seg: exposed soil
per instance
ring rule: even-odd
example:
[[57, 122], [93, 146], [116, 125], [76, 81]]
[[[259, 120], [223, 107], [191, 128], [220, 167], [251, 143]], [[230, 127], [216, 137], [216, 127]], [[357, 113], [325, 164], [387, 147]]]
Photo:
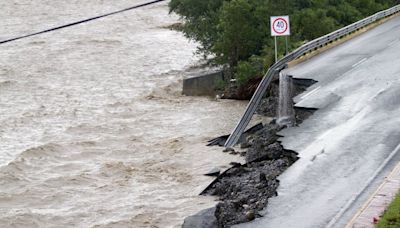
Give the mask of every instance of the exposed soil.
[[267, 206], [268, 199], [277, 195], [276, 189], [280, 186], [277, 177], [282, 173], [297, 160], [297, 154], [292, 151], [284, 150], [277, 140], [276, 132], [282, 128], [277, 125], [272, 123], [264, 127], [264, 128], [248, 138], [244, 144], [250, 147], [241, 155], [246, 157], [246, 165], [237, 165], [225, 172], [205, 193], [211, 195], [218, 196], [221, 201], [216, 207], [215, 215], [217, 219], [218, 227], [229, 227], [232, 225], [250, 221], [261, 216], [257, 213]]
[[[247, 134], [242, 140], [240, 147], [245, 150], [239, 153], [229, 148], [224, 151], [244, 156], [246, 161], [244, 165], [234, 163], [232, 168], [221, 174], [202, 194], [217, 196], [220, 201], [216, 207], [200, 213], [193, 217], [188, 217], [185, 221], [184, 227], [214, 227], [225, 228], [237, 224], [251, 221], [262, 216], [258, 213], [267, 207], [269, 198], [276, 196], [279, 183], [278, 177], [298, 159], [297, 152], [286, 150], [280, 145], [278, 132], [284, 128], [280, 126], [274, 120], [260, 128]], [[258, 114], [268, 116], [276, 116], [279, 97], [279, 80], [275, 79], [271, 84], [267, 97], [262, 102], [257, 111]], [[293, 96], [298, 95], [315, 82], [310, 80], [298, 80], [293, 80]], [[301, 123], [305, 119], [312, 115], [315, 110], [307, 109], [295, 109], [296, 113], [296, 124]], [[221, 137], [217, 140], [219, 145], [224, 144], [220, 141], [228, 137]]]
[[261, 78], [254, 78], [249, 81], [246, 85], [238, 85], [235, 81], [234, 83], [230, 83], [222, 92], [223, 95], [221, 97], [224, 99], [246, 100], [249, 100], [252, 96], [257, 88], [261, 80]]

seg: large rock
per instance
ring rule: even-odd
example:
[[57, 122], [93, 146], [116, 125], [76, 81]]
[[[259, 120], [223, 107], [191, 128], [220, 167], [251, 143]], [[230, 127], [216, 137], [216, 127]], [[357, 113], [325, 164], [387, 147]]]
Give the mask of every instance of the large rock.
[[185, 219], [182, 228], [217, 228], [217, 220], [215, 216], [215, 212], [216, 208], [215, 207], [203, 210], [196, 214]]
[[284, 151], [281, 145], [277, 142], [274, 143], [266, 146], [264, 146], [261, 144], [257, 144], [249, 149], [246, 154], [246, 162], [250, 163], [253, 162], [265, 160], [275, 160], [280, 158], [284, 156]]
[[278, 137], [276, 133], [283, 128], [275, 124], [270, 124], [265, 126], [265, 128], [259, 131], [252, 136], [248, 138], [248, 142], [251, 146], [246, 153], [246, 162], [250, 163], [263, 160], [269, 160], [278, 159], [282, 157], [283, 153], [283, 149], [277, 141]]

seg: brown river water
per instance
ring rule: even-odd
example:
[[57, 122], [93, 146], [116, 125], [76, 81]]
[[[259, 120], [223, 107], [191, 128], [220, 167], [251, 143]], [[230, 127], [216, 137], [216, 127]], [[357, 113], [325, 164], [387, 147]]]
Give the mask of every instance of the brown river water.
[[[234, 126], [245, 107], [246, 103], [235, 101], [217, 101], [211, 98], [187, 97], [180, 95], [182, 79], [189, 69], [199, 64], [199, 59], [193, 55], [197, 44], [187, 41], [180, 33], [161, 28], [177, 22], [177, 17], [168, 13], [167, 3], [161, 3], [57, 31], [5, 44], [0, 46], [0, 227], [179, 227], [185, 217], [215, 204], [215, 198], [197, 196], [212, 179], [201, 174], [215, 167], [226, 167], [232, 161], [240, 161], [238, 157], [222, 153], [220, 148], [205, 147], [205, 142], [215, 136], [228, 133]], [[72, 22], [134, 5], [144, 1], [130, 0], [105, 1], [101, 0], [72, 1], [50, 0], [12, 0], [0, 2], [0, 40]]]

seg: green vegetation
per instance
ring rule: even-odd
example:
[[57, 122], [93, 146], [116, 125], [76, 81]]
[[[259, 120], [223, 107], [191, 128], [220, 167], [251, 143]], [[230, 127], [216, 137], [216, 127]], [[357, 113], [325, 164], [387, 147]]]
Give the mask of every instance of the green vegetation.
[[[199, 43], [198, 53], [211, 59], [212, 64], [225, 65], [240, 84], [244, 84], [252, 78], [262, 76], [274, 60], [274, 46], [273, 39], [270, 35], [269, 16], [290, 15], [292, 35], [290, 39], [290, 51], [306, 41], [311, 40], [368, 16], [378, 11], [388, 8], [396, 3], [396, 0], [170, 0], [170, 11], [179, 14], [185, 22], [182, 30], [187, 37]], [[284, 55], [284, 38], [278, 38], [280, 49], [279, 56]]]
[[385, 213], [379, 222], [376, 227], [379, 228], [399, 228], [400, 226], [400, 193], [399, 193], [396, 198], [385, 212]]

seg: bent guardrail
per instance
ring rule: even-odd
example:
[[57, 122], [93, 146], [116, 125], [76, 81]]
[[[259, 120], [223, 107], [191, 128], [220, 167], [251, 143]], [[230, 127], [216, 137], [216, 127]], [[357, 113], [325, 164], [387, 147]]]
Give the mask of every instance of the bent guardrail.
[[249, 123], [260, 102], [273, 78], [277, 74], [291, 61], [296, 59], [303, 55], [320, 47], [324, 46], [349, 34], [375, 22], [379, 20], [397, 13], [400, 12], [400, 4], [389, 9], [377, 13], [371, 16], [321, 37], [311, 41], [303, 45], [287, 55], [271, 66], [263, 78], [256, 90], [247, 107], [245, 112], [229, 137], [224, 146], [227, 147], [231, 147], [235, 145]]

